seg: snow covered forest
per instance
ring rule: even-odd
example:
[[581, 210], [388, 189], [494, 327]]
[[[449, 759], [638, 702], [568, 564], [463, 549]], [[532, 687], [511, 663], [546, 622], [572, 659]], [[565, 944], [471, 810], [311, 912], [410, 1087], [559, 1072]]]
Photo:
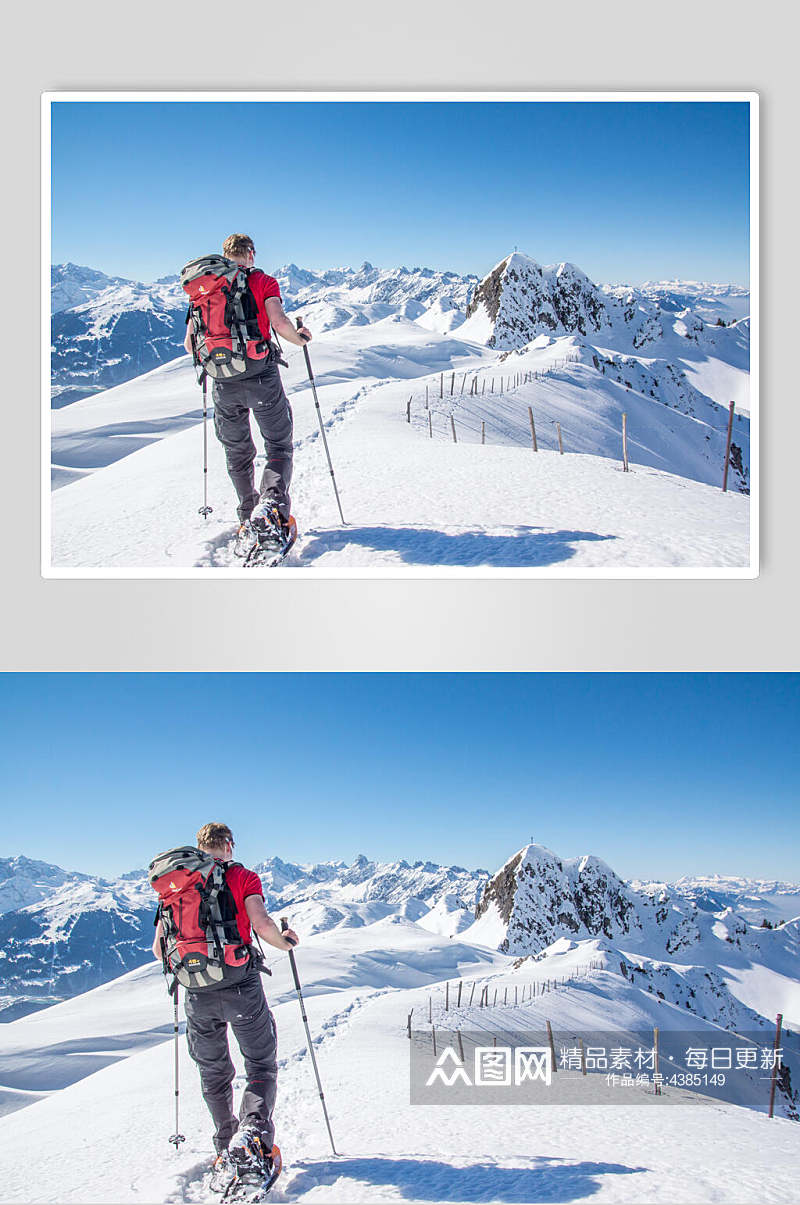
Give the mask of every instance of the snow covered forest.
[[[572, 263], [546, 267], [515, 251], [483, 278], [417, 268], [308, 271], [292, 265], [276, 271], [288, 313], [301, 316], [315, 336], [310, 349], [347, 526], [340, 526], [302, 354], [291, 348], [283, 375], [295, 414], [295, 474], [292, 500], [301, 535], [282, 572], [313, 568], [328, 572], [430, 570], [747, 570], [750, 563], [750, 328], [748, 291], [739, 287], [670, 281], [640, 286], [597, 285]], [[185, 299], [173, 276], [145, 286], [67, 264], [52, 269], [52, 568], [69, 569], [231, 570], [235, 500], [221, 448], [210, 433], [209, 493], [214, 512], [205, 522], [196, 514], [202, 499], [202, 401], [189, 358], [182, 353]], [[722, 485], [730, 401], [735, 404], [727, 494]], [[627, 424], [628, 473], [622, 473], [622, 414]]]

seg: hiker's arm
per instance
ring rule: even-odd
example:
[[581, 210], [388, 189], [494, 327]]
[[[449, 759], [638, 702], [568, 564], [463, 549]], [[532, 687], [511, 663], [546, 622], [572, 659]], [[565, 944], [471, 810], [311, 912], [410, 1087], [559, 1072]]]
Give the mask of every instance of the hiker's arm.
[[[300, 941], [294, 930], [289, 929], [282, 933], [267, 912], [262, 897], [258, 895], [250, 895], [245, 898], [245, 907], [253, 929], [258, 936], [277, 949], [287, 950]], [[293, 940], [287, 941], [287, 936]]]
[[[312, 338], [311, 334], [304, 325], [299, 331], [285, 313], [280, 297], [267, 297], [264, 304], [271, 326], [278, 334], [289, 342], [301, 347]], [[307, 337], [301, 339], [301, 333]]]
[[163, 930], [161, 920], [159, 919], [156, 926], [154, 939], [152, 947], [154, 958], [160, 962], [162, 959], [162, 954], [161, 943], [163, 935]]
[[192, 329], [191, 324], [187, 324], [184, 342], [184, 347], [187, 352], [191, 354], [193, 350], [192, 345]]

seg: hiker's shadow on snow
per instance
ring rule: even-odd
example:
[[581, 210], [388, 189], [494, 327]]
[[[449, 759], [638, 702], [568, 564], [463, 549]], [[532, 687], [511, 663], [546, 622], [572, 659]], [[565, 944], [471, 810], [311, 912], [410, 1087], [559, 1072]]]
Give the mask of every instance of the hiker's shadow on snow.
[[397, 1190], [399, 1199], [446, 1202], [495, 1201], [518, 1205], [533, 1202], [569, 1202], [594, 1195], [601, 1187], [599, 1177], [613, 1174], [626, 1175], [647, 1171], [645, 1167], [632, 1167], [621, 1164], [590, 1161], [575, 1161], [541, 1158], [518, 1167], [505, 1167], [486, 1161], [460, 1166], [428, 1159], [360, 1158], [343, 1157], [320, 1165], [301, 1162], [292, 1165], [300, 1171], [292, 1177], [290, 1186], [293, 1199], [320, 1185], [334, 1184], [341, 1176], [372, 1185], [391, 1186]]
[[310, 532], [299, 558], [302, 564], [311, 564], [327, 553], [340, 551], [357, 543], [376, 552], [395, 553], [408, 565], [507, 568], [541, 567], [561, 563], [573, 557], [578, 543], [612, 540], [618, 537], [589, 531], [569, 530], [548, 531], [537, 527], [517, 526], [502, 534], [493, 534], [480, 530], [449, 533], [426, 528], [377, 526], [367, 527], [352, 526], [323, 532]]

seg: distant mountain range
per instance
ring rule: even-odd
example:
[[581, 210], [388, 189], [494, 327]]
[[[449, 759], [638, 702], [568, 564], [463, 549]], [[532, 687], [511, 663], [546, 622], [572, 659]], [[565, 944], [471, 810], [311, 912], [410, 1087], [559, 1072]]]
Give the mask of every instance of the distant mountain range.
[[[680, 879], [676, 885], [626, 883], [595, 856], [566, 860], [535, 844], [519, 852], [497, 874], [426, 862], [372, 862], [362, 855], [350, 864], [340, 861], [299, 865], [273, 857], [254, 867], [262, 879], [267, 907], [276, 915], [288, 912], [299, 929], [307, 934], [344, 927], [361, 927], [397, 915], [438, 934], [472, 941], [522, 957], [535, 957], [555, 943], [602, 938], [616, 945], [641, 968], [644, 960], [688, 959], [704, 966], [718, 963], [720, 949], [732, 960], [772, 960], [776, 973], [785, 974], [797, 961], [797, 925], [789, 920], [800, 915], [800, 885], [770, 881], [726, 878]], [[8, 1021], [97, 986], [150, 960], [155, 898], [143, 870], [107, 880], [20, 856], [0, 860], [0, 1020]], [[760, 928], [763, 919], [778, 927], [773, 931]]]
[[[501, 350], [516, 350], [540, 336], [575, 334], [622, 355], [643, 352], [673, 361], [688, 344], [706, 346], [713, 354], [742, 368], [749, 360], [749, 292], [741, 287], [693, 282], [649, 282], [640, 288], [595, 285], [581, 270], [570, 263], [544, 268], [525, 255], [514, 252], [483, 278], [424, 268], [376, 269], [367, 261], [358, 268], [312, 271], [290, 264], [275, 270], [287, 310], [300, 313], [317, 332], [378, 321], [395, 313], [442, 334], [460, 327], [459, 336]], [[131, 379], [184, 354], [186, 299], [175, 276], [166, 276], [150, 285], [112, 276], [70, 263], [52, 266], [51, 398], [53, 407], [61, 407]], [[619, 371], [626, 367], [618, 355], [611, 357]], [[718, 321], [734, 327], [723, 331]]]

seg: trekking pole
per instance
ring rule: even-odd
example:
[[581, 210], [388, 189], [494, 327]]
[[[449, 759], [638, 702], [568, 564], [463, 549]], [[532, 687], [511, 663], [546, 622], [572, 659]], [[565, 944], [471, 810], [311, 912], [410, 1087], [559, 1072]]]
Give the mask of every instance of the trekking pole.
[[[347, 525], [343, 515], [340, 498], [335, 478], [319, 403], [315, 383], [305, 336], [300, 335], [304, 342], [303, 347], [307, 369], [316, 408], [320, 430], [325, 451], [342, 524]], [[302, 327], [302, 319], [298, 316], [296, 323], [298, 330]]]
[[[333, 1154], [338, 1157], [331, 1129], [312, 1041], [306, 1014], [304, 1001], [298, 974], [294, 953], [291, 948], [288, 952], [297, 995], [300, 1005], [302, 1018], [307, 1038], [307, 1048], [311, 1059]], [[285, 932], [288, 928], [288, 920], [284, 915], [281, 919], [281, 931]], [[292, 939], [287, 939], [293, 945]]]
[[203, 505], [198, 512], [206, 519], [213, 509], [208, 503], [208, 451], [207, 428], [207, 373], [203, 371], [202, 383], [203, 397], [203, 469], [204, 501]]
[[174, 1068], [175, 1122], [175, 1133], [169, 1138], [169, 1142], [175, 1145], [176, 1153], [178, 1153], [180, 1144], [185, 1141], [184, 1135], [180, 1133], [179, 1126], [179, 1025], [178, 1002], [178, 984], [176, 979], [174, 983], [174, 1035], [175, 1039]]

